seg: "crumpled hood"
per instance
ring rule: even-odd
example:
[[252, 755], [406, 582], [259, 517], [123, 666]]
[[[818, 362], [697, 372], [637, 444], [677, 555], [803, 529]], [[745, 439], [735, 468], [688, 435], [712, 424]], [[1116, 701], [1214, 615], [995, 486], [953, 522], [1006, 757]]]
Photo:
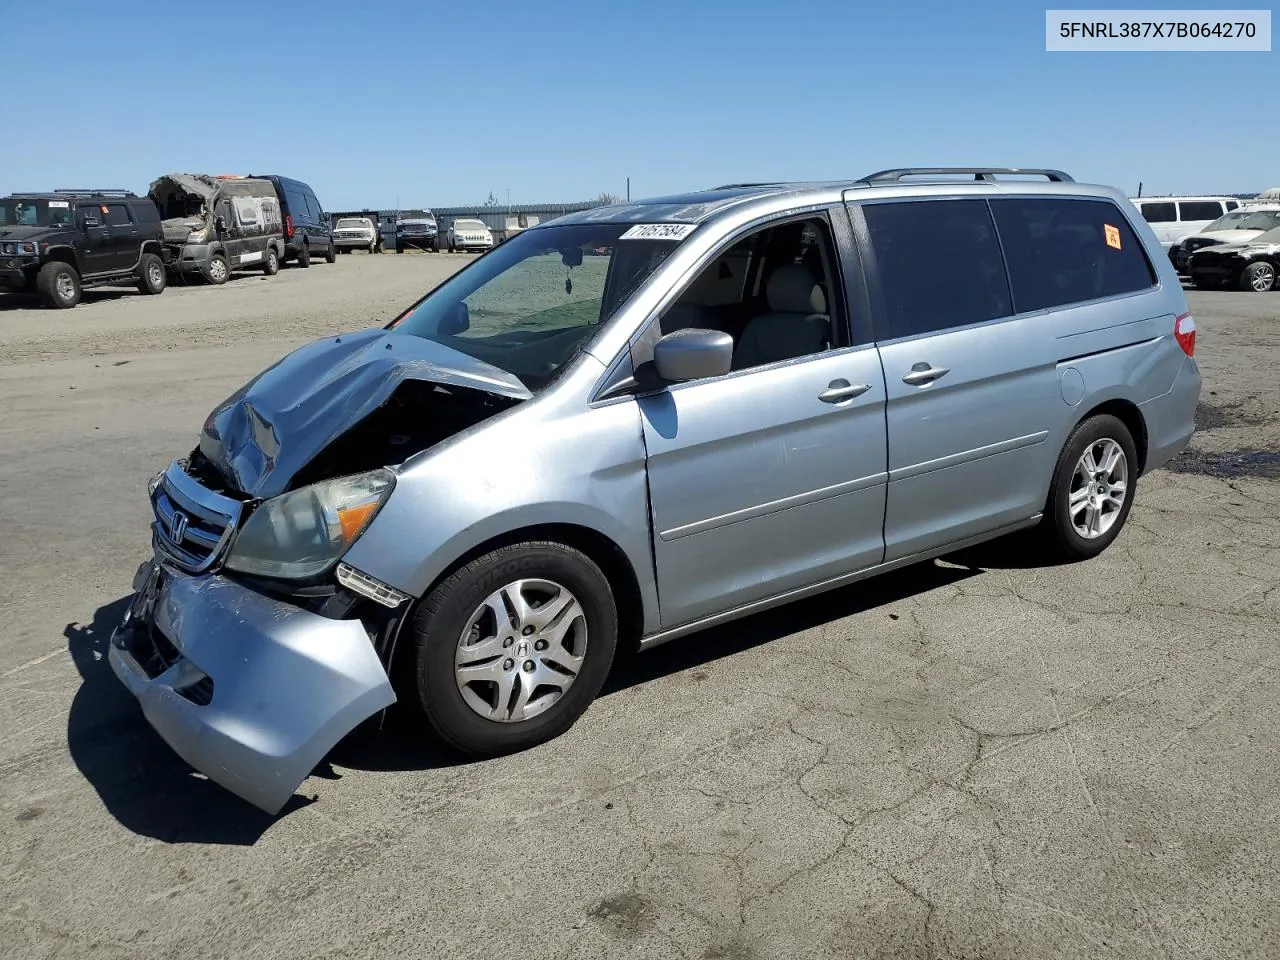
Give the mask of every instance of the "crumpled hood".
[[68, 225], [43, 227], [39, 226], [13, 225], [15, 226], [0, 226], [0, 240], [11, 241], [28, 241], [41, 240], [56, 234], [64, 233], [72, 228]]
[[403, 380], [418, 380], [474, 389], [523, 401], [533, 395], [515, 376], [438, 343], [415, 336], [376, 328], [313, 342], [295, 350], [252, 380], [211, 412], [202, 432], [199, 449], [239, 491], [265, 499], [286, 491], [292, 478], [328, 445], [385, 403]]
[[194, 230], [205, 228], [207, 225], [203, 217], [198, 216], [175, 218], [162, 221], [162, 231], [165, 241], [169, 242], [184, 243]]
[[1192, 235], [1192, 236], [1213, 239], [1214, 245], [1229, 244], [1237, 244], [1248, 241], [1264, 232], [1257, 229], [1230, 229], [1210, 232]]

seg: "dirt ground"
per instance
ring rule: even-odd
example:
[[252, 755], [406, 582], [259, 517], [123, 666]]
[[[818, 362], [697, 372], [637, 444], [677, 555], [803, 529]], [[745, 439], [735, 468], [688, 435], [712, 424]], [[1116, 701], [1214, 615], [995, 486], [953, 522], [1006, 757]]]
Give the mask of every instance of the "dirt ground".
[[1192, 451], [1143, 479], [1126, 531], [1101, 559], [1055, 570], [1023, 566], [1019, 551], [998, 546], [922, 566], [674, 643], [622, 665], [586, 716], [562, 739], [515, 757], [463, 765], [403, 732], [344, 743], [280, 818], [269, 818], [188, 771], [152, 732], [102, 657], [148, 543], [145, 479], [192, 444], [208, 410], [252, 374], [306, 339], [386, 320], [468, 258], [355, 254], [269, 278], [245, 274], [221, 288], [172, 289], [159, 297], [89, 291], [81, 308], [58, 313], [0, 299], [0, 511], [0, 953], [13, 960], [158, 957], [747, 958], [1256, 958], [1280, 956], [1280, 676], [1280, 294], [1190, 293], [1206, 390]]

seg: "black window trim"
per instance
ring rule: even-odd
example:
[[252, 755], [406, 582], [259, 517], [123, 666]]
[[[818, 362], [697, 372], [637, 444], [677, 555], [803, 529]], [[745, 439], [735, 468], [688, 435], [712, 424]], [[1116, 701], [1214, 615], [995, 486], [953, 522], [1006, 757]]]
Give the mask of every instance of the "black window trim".
[[[1164, 282], [1131, 217], [1110, 197], [1071, 194], [1027, 193], [976, 196], [972, 193], [890, 197], [871, 199], [846, 199], [844, 203], [848, 211], [864, 272], [864, 287], [869, 303], [872, 333], [876, 335], [872, 342], [878, 346], [895, 344], [995, 325], [1032, 317], [1047, 316], [1063, 311], [1091, 305], [1150, 295], [1163, 289]], [[887, 327], [883, 286], [863, 209], [870, 205], [963, 200], [985, 200], [994, 226], [997, 222], [990, 201], [1008, 199], [1061, 200], [1110, 203], [1139, 241], [1140, 250], [1153, 280], [1152, 285], [1144, 289], [1025, 311], [1016, 312], [1016, 301], [1012, 296], [1012, 281], [998, 226], [995, 231], [1004, 263], [1006, 282], [1010, 286], [1011, 305], [1015, 310], [1012, 315], [919, 333], [880, 339], [878, 332]]]

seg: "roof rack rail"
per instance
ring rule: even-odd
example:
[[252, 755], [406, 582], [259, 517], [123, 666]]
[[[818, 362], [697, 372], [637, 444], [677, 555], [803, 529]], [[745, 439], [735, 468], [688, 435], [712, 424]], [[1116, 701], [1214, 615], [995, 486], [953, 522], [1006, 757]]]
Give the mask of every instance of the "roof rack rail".
[[1011, 175], [1042, 176], [1053, 182], [1074, 182], [1073, 178], [1064, 172], [1052, 169], [1030, 168], [923, 167], [919, 168], [899, 168], [880, 171], [861, 178], [856, 183], [896, 183], [910, 176], [945, 176], [972, 175], [975, 181], [993, 181], [997, 175]]
[[53, 190], [54, 194], [77, 195], [102, 195], [131, 196], [133, 192], [126, 189], [114, 188], [65, 188]]
[[726, 184], [710, 188], [708, 189], [711, 191], [731, 189], [737, 189], [768, 186], [777, 186], [777, 181], [763, 182], [741, 183]]

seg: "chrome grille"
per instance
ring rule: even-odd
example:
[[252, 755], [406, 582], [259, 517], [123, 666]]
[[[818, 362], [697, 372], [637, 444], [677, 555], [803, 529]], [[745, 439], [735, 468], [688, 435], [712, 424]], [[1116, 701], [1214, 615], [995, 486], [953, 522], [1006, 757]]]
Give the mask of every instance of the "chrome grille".
[[169, 465], [152, 491], [151, 498], [155, 520], [152, 524], [155, 549], [180, 568], [193, 573], [203, 572], [213, 567], [225, 550], [239, 522], [242, 506], [240, 502], [209, 490], [188, 474], [179, 461]]

